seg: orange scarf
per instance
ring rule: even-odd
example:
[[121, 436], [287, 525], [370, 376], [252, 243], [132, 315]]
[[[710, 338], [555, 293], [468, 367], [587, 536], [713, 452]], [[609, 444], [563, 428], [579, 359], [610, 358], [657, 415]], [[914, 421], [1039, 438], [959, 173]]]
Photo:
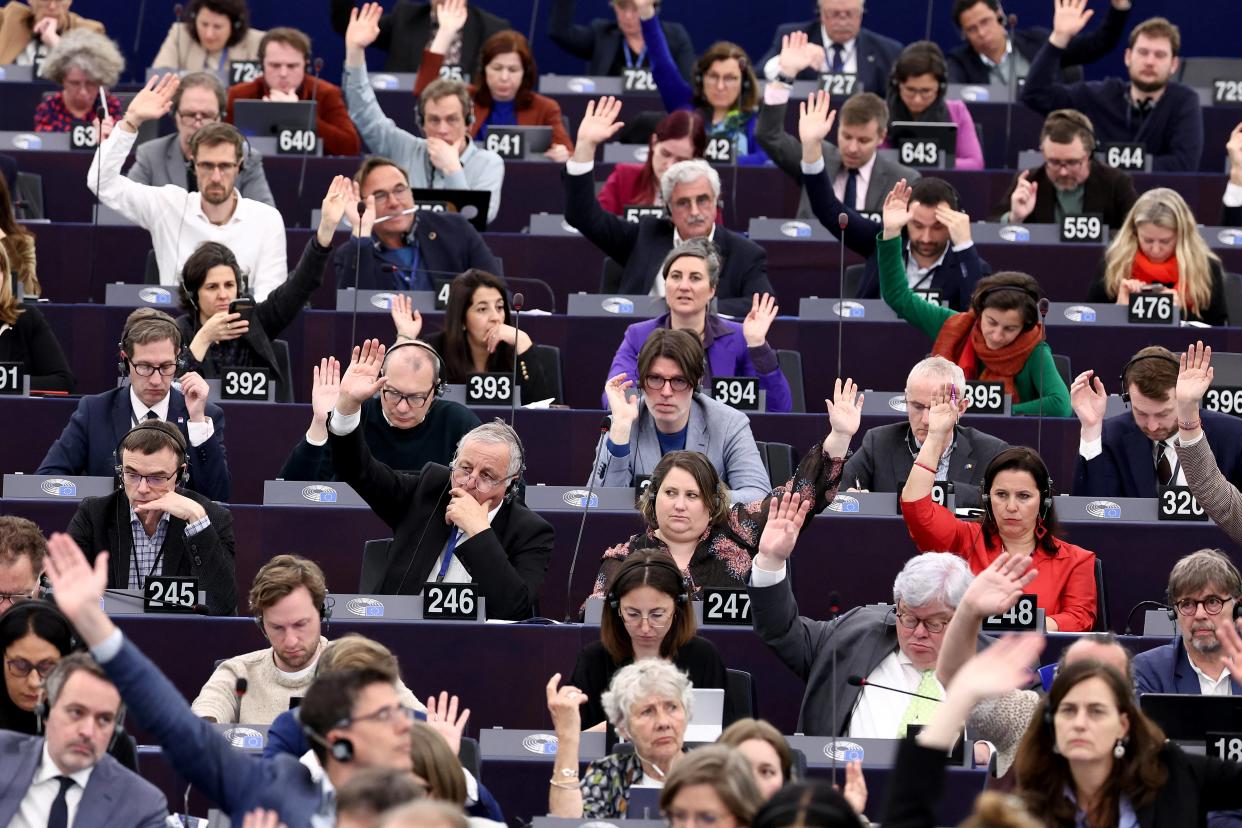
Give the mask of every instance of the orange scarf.
[[1005, 392], [1011, 394], [1015, 403], [1021, 401], [1013, 379], [1023, 368], [1042, 337], [1041, 323], [1020, 334], [1013, 342], [1001, 349], [990, 349], [983, 336], [974, 311], [970, 310], [950, 317], [942, 326], [933, 345], [932, 354], [950, 359], [962, 368], [967, 380], [1004, 382]]
[[1175, 289], [1178, 283], [1179, 273], [1178, 261], [1175, 254], [1165, 261], [1160, 263], [1153, 263], [1140, 249], [1135, 255], [1132, 266], [1131, 277], [1148, 284], [1159, 283]]

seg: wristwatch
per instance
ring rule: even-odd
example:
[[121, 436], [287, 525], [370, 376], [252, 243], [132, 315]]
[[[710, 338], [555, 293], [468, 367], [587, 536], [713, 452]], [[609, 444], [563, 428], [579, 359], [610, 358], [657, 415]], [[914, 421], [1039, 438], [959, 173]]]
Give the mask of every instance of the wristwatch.
[[778, 71], [778, 73], [775, 80], [780, 83], [784, 84], [791, 87], [795, 82], [795, 78], [786, 75]]

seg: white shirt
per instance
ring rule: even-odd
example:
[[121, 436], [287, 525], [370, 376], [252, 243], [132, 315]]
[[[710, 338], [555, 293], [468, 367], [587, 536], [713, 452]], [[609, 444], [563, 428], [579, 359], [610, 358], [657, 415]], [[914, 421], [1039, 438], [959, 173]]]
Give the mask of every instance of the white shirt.
[[[846, 205], [858, 211], [864, 210], [868, 191], [869, 183], [876, 160], [876, 155], [874, 152], [870, 159], [863, 165], [857, 169], [856, 194], [855, 203]], [[844, 203], [845, 193], [849, 175], [849, 171], [842, 162], [841, 167], [833, 181], [833, 189], [838, 199]]]
[[[168, 417], [170, 393], [149, 409], [140, 399], [131, 385], [130, 390], [130, 396], [132, 416], [132, 424], [137, 425], [146, 421], [148, 412], [155, 412], [160, 421], [167, 421]], [[186, 422], [190, 445], [196, 447], [210, 439], [214, 432], [214, 426], [211, 418], [205, 416], [203, 422]]]
[[[449, 563], [443, 582], [448, 583], [471, 583], [474, 579], [462, 562], [459, 555], [454, 554]], [[443, 563], [444, 551], [442, 551], [432, 567], [430, 576], [433, 580], [437, 577]], [[490, 526], [504, 501], [488, 512], [487, 519]], [[458, 547], [468, 539], [464, 537], [464, 533], [454, 527], [458, 537], [454, 549]], [[452, 540], [454, 532], [450, 531], [450, 541]], [[445, 550], [449, 544], [446, 540]]]
[[[8, 828], [46, 828], [51, 808], [60, 789], [59, 776], [65, 775], [56, 765], [50, 756], [45, 740], [42, 749], [42, 760], [34, 775], [30, 786], [18, 806], [17, 811]], [[76, 783], [68, 788], [65, 795], [67, 810], [67, 825], [72, 826], [86, 786], [93, 770], [93, 766], [69, 775]]]
[[1200, 694], [1208, 696], [1232, 696], [1231, 674], [1228, 669], [1222, 668], [1218, 679], [1212, 679], [1199, 668], [1192, 659], [1187, 659], [1198, 678], [1200, 686]]
[[335, 803], [336, 791], [325, 770], [312, 750], [308, 750], [304, 755], [299, 758], [299, 762], [309, 770], [312, 780], [317, 783], [320, 791], [320, 802], [317, 812], [310, 817], [310, 828], [335, 828], [336, 822], [336, 810]]
[[88, 174], [88, 187], [99, 196], [101, 202], [149, 231], [157, 260], [161, 285], [172, 286], [179, 284], [181, 269], [187, 258], [206, 240], [225, 244], [236, 256], [243, 272], [249, 274], [250, 289], [257, 301], [263, 301], [273, 289], [286, 281], [288, 274], [284, 221], [274, 207], [241, 196], [235, 187], [233, 194], [236, 204], [233, 214], [223, 225], [214, 225], [202, 210], [200, 192], [191, 193], [176, 185], [152, 186], [141, 184], [121, 175], [121, 168], [137, 137], [119, 125], [96, 152]]
[[[864, 686], [850, 718], [847, 736], [854, 738], [897, 738], [902, 718], [914, 699], [906, 695], [872, 686]], [[922, 672], [914, 666], [905, 653], [898, 649], [886, 657], [865, 679], [870, 682], [915, 692], [922, 680]], [[944, 691], [937, 681], [939, 692], [935, 694], [943, 698]]]
[[1238, 185], [1231, 182], [1227, 184], [1222, 200], [1224, 205], [1230, 207], [1235, 207], [1242, 206], [1242, 185]]
[[[1170, 465], [1170, 469], [1176, 470], [1176, 476], [1175, 485], [1187, 486], [1185, 472], [1181, 465], [1175, 449], [1176, 432], [1173, 436], [1163, 442], [1164, 448], [1164, 454]], [[1101, 437], [1088, 441], [1080, 438], [1079, 453], [1084, 460], [1089, 461], [1102, 454], [1102, 434]], [[1154, 449], [1148, 454], [1154, 471], [1156, 463]], [[1183, 445], [1192, 445], [1199, 440], [1195, 440]]]

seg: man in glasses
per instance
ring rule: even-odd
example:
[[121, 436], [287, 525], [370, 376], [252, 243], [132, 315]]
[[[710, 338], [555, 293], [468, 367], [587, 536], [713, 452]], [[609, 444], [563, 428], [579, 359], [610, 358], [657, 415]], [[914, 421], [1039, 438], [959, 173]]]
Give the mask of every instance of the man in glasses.
[[[219, 122], [226, 103], [226, 91], [214, 72], [201, 71], [185, 75], [172, 99], [172, 115], [177, 132], [140, 144], [135, 151], [135, 161], [126, 176], [137, 183], [155, 186], [173, 184], [191, 192], [199, 190], [191, 147], [191, 138], [204, 126]], [[242, 197], [276, 207], [266, 177], [261, 153], [246, 144], [244, 162], [235, 184]]]
[[28, 519], [12, 516], [0, 516], [0, 614], [16, 603], [36, 598], [39, 594], [39, 579], [42, 572], [46, 553], [46, 541], [39, 527]]
[[[902, 50], [902, 43], [862, 27], [861, 23], [865, 12], [865, 0], [818, 0], [818, 19], [780, 25], [775, 32], [771, 46], [760, 62], [767, 80], [781, 80], [780, 53], [784, 36], [804, 32], [817, 57], [796, 74], [796, 79], [808, 80], [817, 78], [821, 72], [855, 75], [863, 90], [883, 94], [893, 65]], [[788, 83], [794, 79], [786, 76], [783, 80]]]
[[151, 422], [135, 426], [121, 441], [117, 451], [121, 487], [107, 496], [83, 498], [67, 530], [92, 561], [103, 551], [109, 551], [108, 588], [142, 591], [152, 576], [194, 576], [199, 590], [205, 591], [207, 612], [218, 615], [232, 615], [236, 612], [235, 547], [231, 516], [226, 508], [197, 493], [179, 487], [187, 471], [185, 462], [186, 442], [180, 431], [168, 422]]
[[1134, 669], [1138, 693], [1168, 693], [1214, 695], [1242, 695], [1242, 688], [1230, 676], [1216, 631], [1218, 626], [1233, 623], [1235, 609], [1242, 594], [1242, 579], [1236, 566], [1223, 551], [1215, 549], [1202, 549], [1181, 558], [1174, 566], [1169, 576], [1167, 598], [1179, 632], [1172, 642], [1134, 656]]
[[382, 371], [385, 349], [377, 340], [368, 340], [354, 349], [352, 361], [341, 380], [339, 396], [327, 427], [336, 477], [352, 486], [395, 533], [380, 584], [365, 585], [376, 594], [418, 594], [427, 582], [476, 583], [485, 599], [488, 618], [520, 620], [536, 615], [539, 591], [549, 562], [554, 542], [554, 528], [512, 495], [524, 468], [524, 452], [515, 430], [497, 421], [479, 426], [463, 436], [449, 467], [429, 462], [416, 472], [396, 472], [372, 456], [359, 427], [363, 403], [386, 387], [390, 379]]
[[1049, 113], [1041, 130], [1040, 147], [1045, 164], [1016, 175], [1005, 197], [994, 211], [994, 219], [1002, 222], [1061, 223], [1066, 215], [1099, 214], [1111, 229], [1120, 228], [1137, 198], [1133, 180], [1129, 173], [1095, 161], [1096, 141], [1092, 123], [1084, 114], [1072, 109], [1061, 109]]
[[103, 393], [83, 397], [61, 435], [48, 451], [36, 473], [42, 475], [84, 475], [113, 477], [119, 459], [116, 454], [118, 444], [134, 425], [151, 420], [166, 421], [176, 426], [188, 443], [187, 462], [190, 474], [187, 487], [211, 500], [229, 501], [231, 481], [224, 445], [225, 415], [220, 407], [207, 401], [207, 382], [194, 372], [186, 373], [174, 384], [182, 342], [178, 326], [168, 315], [153, 308], [140, 308], [128, 316], [119, 342], [118, 372], [130, 381]]

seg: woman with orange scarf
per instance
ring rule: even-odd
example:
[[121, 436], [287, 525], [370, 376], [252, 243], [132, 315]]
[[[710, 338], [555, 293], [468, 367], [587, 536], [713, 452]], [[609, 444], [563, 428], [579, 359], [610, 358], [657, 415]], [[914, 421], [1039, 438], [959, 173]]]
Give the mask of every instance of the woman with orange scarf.
[[1227, 325], [1228, 319], [1221, 260], [1211, 252], [1199, 233], [1191, 210], [1180, 194], [1170, 188], [1155, 188], [1144, 193], [1135, 203], [1108, 249], [1097, 276], [1088, 293], [1088, 301], [1128, 304], [1132, 293], [1150, 290], [1172, 293], [1183, 318], [1215, 325]]
[[1050, 349], [1043, 339], [1038, 307], [1040, 288], [1035, 279], [1023, 273], [1003, 272], [981, 279], [973, 292], [970, 309], [960, 313], [927, 301], [910, 290], [901, 253], [901, 232], [908, 221], [911, 189], [903, 178], [886, 197], [883, 209], [883, 229], [877, 249], [882, 298], [897, 314], [933, 339], [932, 355], [942, 356], [961, 366], [967, 380], [1000, 381], [1013, 399], [1012, 413], [1072, 417], [1068, 388], [1056, 368]]

